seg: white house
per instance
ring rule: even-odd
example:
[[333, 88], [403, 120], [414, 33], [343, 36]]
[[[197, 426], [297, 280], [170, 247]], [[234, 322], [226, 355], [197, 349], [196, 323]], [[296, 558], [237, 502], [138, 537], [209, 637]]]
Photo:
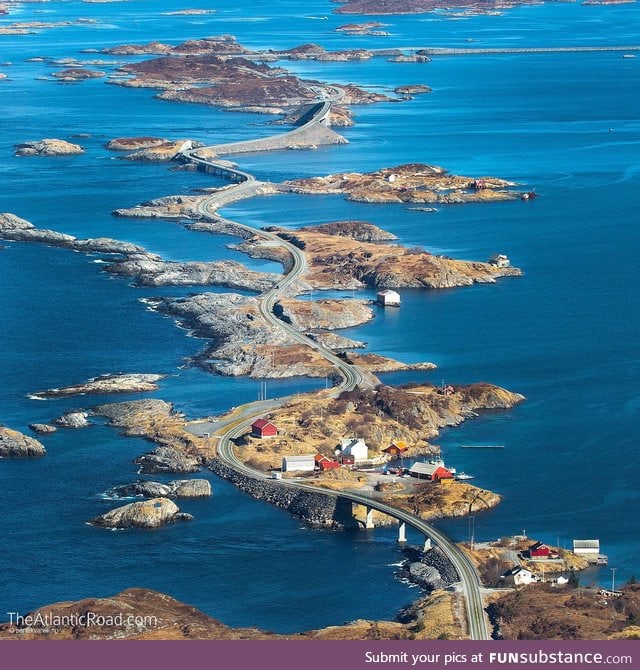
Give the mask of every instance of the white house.
[[352, 456], [356, 462], [363, 461], [368, 459], [368, 448], [364, 440], [359, 438], [349, 438], [341, 440], [339, 451], [342, 456]]
[[600, 550], [599, 539], [593, 539], [581, 540], [573, 539], [573, 553], [584, 558], [591, 563], [597, 563]]
[[309, 471], [313, 472], [315, 468], [315, 454], [311, 454], [307, 455], [285, 456], [282, 460], [282, 472], [301, 471], [305, 472]]
[[506, 255], [502, 254], [495, 254], [490, 257], [488, 262], [492, 265], [501, 268], [510, 267], [510, 260]]
[[517, 566], [504, 573], [501, 577], [507, 584], [511, 583], [517, 586], [527, 585], [538, 581], [538, 577], [530, 571], [520, 566]]
[[377, 303], [384, 306], [400, 306], [401, 302], [400, 295], [395, 291], [387, 289], [377, 293]]

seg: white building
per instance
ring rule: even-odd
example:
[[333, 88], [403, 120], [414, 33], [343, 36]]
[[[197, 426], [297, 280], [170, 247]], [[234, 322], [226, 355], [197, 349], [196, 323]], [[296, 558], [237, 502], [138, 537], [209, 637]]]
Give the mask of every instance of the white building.
[[400, 295], [395, 291], [387, 289], [377, 293], [377, 303], [384, 306], [400, 306], [401, 302]]
[[488, 262], [492, 265], [501, 268], [510, 267], [510, 260], [506, 255], [502, 254], [495, 254], [491, 256]]
[[573, 539], [573, 553], [584, 558], [591, 563], [597, 563], [600, 552], [599, 539], [593, 539], [581, 540]]
[[341, 440], [340, 450], [341, 456], [352, 456], [356, 462], [363, 461], [368, 459], [368, 448], [364, 440], [359, 438], [349, 438]]
[[516, 566], [505, 573], [500, 577], [508, 584], [510, 583], [516, 586], [528, 585], [538, 581], [538, 577], [530, 571], [520, 566]]
[[315, 467], [315, 457], [314, 453], [309, 455], [285, 456], [282, 460], [282, 472], [300, 471], [303, 472], [314, 471]]

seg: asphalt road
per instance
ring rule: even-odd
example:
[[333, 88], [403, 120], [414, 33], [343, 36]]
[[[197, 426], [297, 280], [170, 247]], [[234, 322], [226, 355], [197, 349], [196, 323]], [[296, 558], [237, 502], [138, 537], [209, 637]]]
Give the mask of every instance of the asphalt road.
[[[434, 541], [449, 558], [459, 574], [461, 587], [464, 592], [470, 638], [475, 640], [490, 639], [483, 604], [481, 586], [477, 573], [466, 554], [443, 533], [416, 516], [355, 492], [334, 492], [299, 482], [286, 481], [287, 485], [347, 499], [380, 511], [403, 521]], [[331, 392], [334, 397], [346, 390], [352, 390], [367, 383], [366, 379], [358, 368], [345, 362], [327, 348], [309, 338], [291, 325], [279, 319], [273, 312], [274, 305], [287, 290], [307, 269], [306, 259], [302, 250], [273, 233], [256, 229], [234, 221], [232, 223], [285, 248], [292, 255], [292, 267], [285, 277], [269, 291], [259, 297], [259, 310], [264, 319], [275, 327], [285, 330], [292, 339], [316, 350], [339, 371], [343, 379]], [[223, 421], [192, 424], [189, 430], [195, 434], [211, 433], [218, 439], [217, 452], [218, 458], [231, 468], [255, 478], [267, 478], [266, 474], [248, 467], [238, 459], [234, 451], [232, 440], [247, 432], [254, 420], [264, 414], [285, 404], [289, 398], [244, 404]], [[240, 183], [226, 190], [224, 201], [230, 202], [250, 194], [258, 183], [253, 176], [242, 171], [229, 168], [198, 156], [198, 149], [182, 152], [185, 157], [194, 162], [234, 173]], [[223, 204], [219, 195], [213, 195], [200, 203], [198, 208], [203, 217], [221, 219], [214, 211]], [[328, 114], [331, 102], [325, 100], [309, 123], [317, 123], [319, 118]], [[216, 151], [216, 146], [200, 148]]]

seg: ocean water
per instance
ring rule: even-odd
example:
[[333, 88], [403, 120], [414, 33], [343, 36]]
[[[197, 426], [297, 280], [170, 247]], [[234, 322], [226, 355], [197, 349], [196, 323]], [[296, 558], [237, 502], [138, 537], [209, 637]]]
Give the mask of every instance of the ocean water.
[[[573, 538], [598, 537], [620, 580], [638, 572], [639, 521], [629, 512], [640, 502], [640, 468], [635, 453], [640, 404], [637, 195], [640, 184], [639, 62], [616, 53], [579, 53], [441, 57], [427, 64], [393, 64], [380, 57], [364, 63], [284, 63], [302, 75], [330, 81], [359, 83], [387, 93], [402, 83], [427, 83], [434, 91], [411, 101], [356, 107], [356, 126], [343, 130], [349, 145], [282, 154], [241, 156], [238, 162], [260, 178], [274, 180], [414, 162], [438, 164], [460, 174], [505, 176], [540, 194], [536, 201], [441, 207], [437, 213], [414, 212], [402, 206], [351, 203], [339, 197], [279, 195], [253, 199], [226, 208], [225, 215], [255, 225], [299, 226], [346, 218], [366, 219], [398, 235], [402, 242], [459, 258], [484, 260], [494, 252], [505, 252], [526, 275], [489, 285], [443, 291], [403, 291], [401, 310], [378, 310], [373, 322], [344, 334], [366, 340], [370, 349], [408, 362], [430, 360], [439, 365], [435, 372], [384, 374], [384, 381], [493, 382], [524, 394], [527, 401], [507, 412], [487, 413], [439, 437], [446, 460], [505, 498], [499, 507], [474, 517], [475, 538], [482, 541], [524, 530], [532, 537], [569, 546]], [[291, 0], [220, 8], [208, 17], [166, 17], [161, 13], [183, 7], [178, 1], [136, 0], [111, 5], [70, 2], [27, 5], [3, 20], [65, 20], [90, 15], [102, 21], [0, 40], [0, 70], [6, 73], [0, 98], [0, 209], [79, 237], [105, 235], [137, 243], [172, 260], [236, 259], [257, 270], [280, 271], [279, 264], [251, 260], [226, 248], [231, 238], [189, 232], [177, 223], [113, 218], [114, 209], [212, 184], [210, 177], [124, 161], [102, 147], [111, 137], [144, 134], [218, 142], [272, 134], [268, 117], [158, 101], [150, 90], [127, 89], [97, 81], [65, 86], [45, 79], [53, 68], [30, 57], [81, 57], [80, 49], [159, 39], [172, 42], [228, 32], [253, 48], [281, 48], [312, 41], [327, 47], [637, 45], [638, 7], [561, 4], [517, 8], [502, 15], [447, 19], [442, 16], [384, 17], [389, 38], [349, 37], [330, 31], [353, 18], [330, 14], [333, 5], [322, 0], [306, 3], [304, 12]], [[104, 532], [84, 523], [114, 504], [100, 495], [112, 486], [136, 479], [133, 458], [151, 446], [100, 425], [43, 437], [49, 455], [36, 462], [1, 461], [3, 500], [0, 611], [22, 611], [57, 600], [108, 595], [130, 586], [157, 588], [230, 624], [290, 632], [361, 618], [389, 618], [417, 594], [394, 574], [400, 557], [392, 528], [352, 534], [306, 530], [288, 514], [251, 499], [212, 475], [214, 497], [180, 504], [196, 520], [151, 532]], [[81, 397], [38, 402], [27, 398], [35, 390], [72, 383], [106, 372], [160, 372], [168, 375], [154, 395], [171, 401], [190, 417], [213, 415], [258, 396], [259, 382], [211, 376], [184, 363], [204, 345], [170, 320], [146, 309], [140, 298], [199, 290], [137, 288], [103, 273], [97, 257], [33, 245], [6, 243], [0, 254], [0, 396], [0, 421], [20, 431], [72, 408], [120, 398]], [[71, 139], [87, 148], [85, 155], [58, 159], [14, 158], [13, 143], [50, 136]], [[308, 564], [323, 573], [349, 575], [337, 590], [330, 580], [312, 580], [302, 589], [290, 586]], [[269, 381], [270, 394], [279, 396], [318, 387], [317, 380]], [[468, 520], [449, 520], [438, 524], [459, 539], [467, 539]], [[584, 580], [608, 582], [609, 569], [591, 570]], [[459, 449], [464, 444], [505, 444], [501, 450]]]

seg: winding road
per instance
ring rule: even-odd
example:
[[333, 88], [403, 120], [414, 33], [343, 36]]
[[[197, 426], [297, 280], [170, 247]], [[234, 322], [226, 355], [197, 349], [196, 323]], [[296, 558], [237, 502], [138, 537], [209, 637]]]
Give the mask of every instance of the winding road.
[[[292, 256], [291, 269], [276, 286], [259, 297], [260, 312], [264, 319], [275, 327], [283, 330], [295, 341], [313, 348], [336, 368], [343, 380], [330, 391], [334, 398], [344, 391], [366, 386], [371, 382], [357, 367], [345, 362], [329, 349], [309, 338], [293, 326], [279, 319], [273, 312], [275, 303], [301, 276], [307, 269], [305, 254], [299, 248], [271, 232], [256, 229], [241, 223], [224, 219], [215, 213], [218, 208], [227, 203], [253, 195], [259, 190], [260, 183], [250, 174], [198, 155], [202, 151], [217, 153], [217, 146], [188, 149], [181, 152], [183, 160], [194, 162], [206, 170], [226, 172], [237, 183], [201, 201], [197, 208], [202, 217], [228, 222], [285, 248]], [[453, 564], [459, 575], [461, 589], [465, 597], [469, 636], [476, 641], [490, 639], [478, 575], [468, 556], [451, 540], [440, 531], [416, 516], [359, 493], [342, 491], [336, 492], [300, 482], [288, 480], [285, 485], [330, 496], [344, 498], [394, 517], [435, 541]], [[237, 410], [229, 420], [211, 425], [218, 439], [217, 456], [226, 465], [253, 478], [266, 479], [268, 475], [249, 467], [237, 458], [232, 440], [247, 432], [254, 420], [264, 414], [285, 404], [288, 398], [248, 404]], [[317, 123], [329, 115], [331, 100], [317, 104], [305, 126]], [[191, 430], [197, 434], [203, 434], [203, 430]]]

